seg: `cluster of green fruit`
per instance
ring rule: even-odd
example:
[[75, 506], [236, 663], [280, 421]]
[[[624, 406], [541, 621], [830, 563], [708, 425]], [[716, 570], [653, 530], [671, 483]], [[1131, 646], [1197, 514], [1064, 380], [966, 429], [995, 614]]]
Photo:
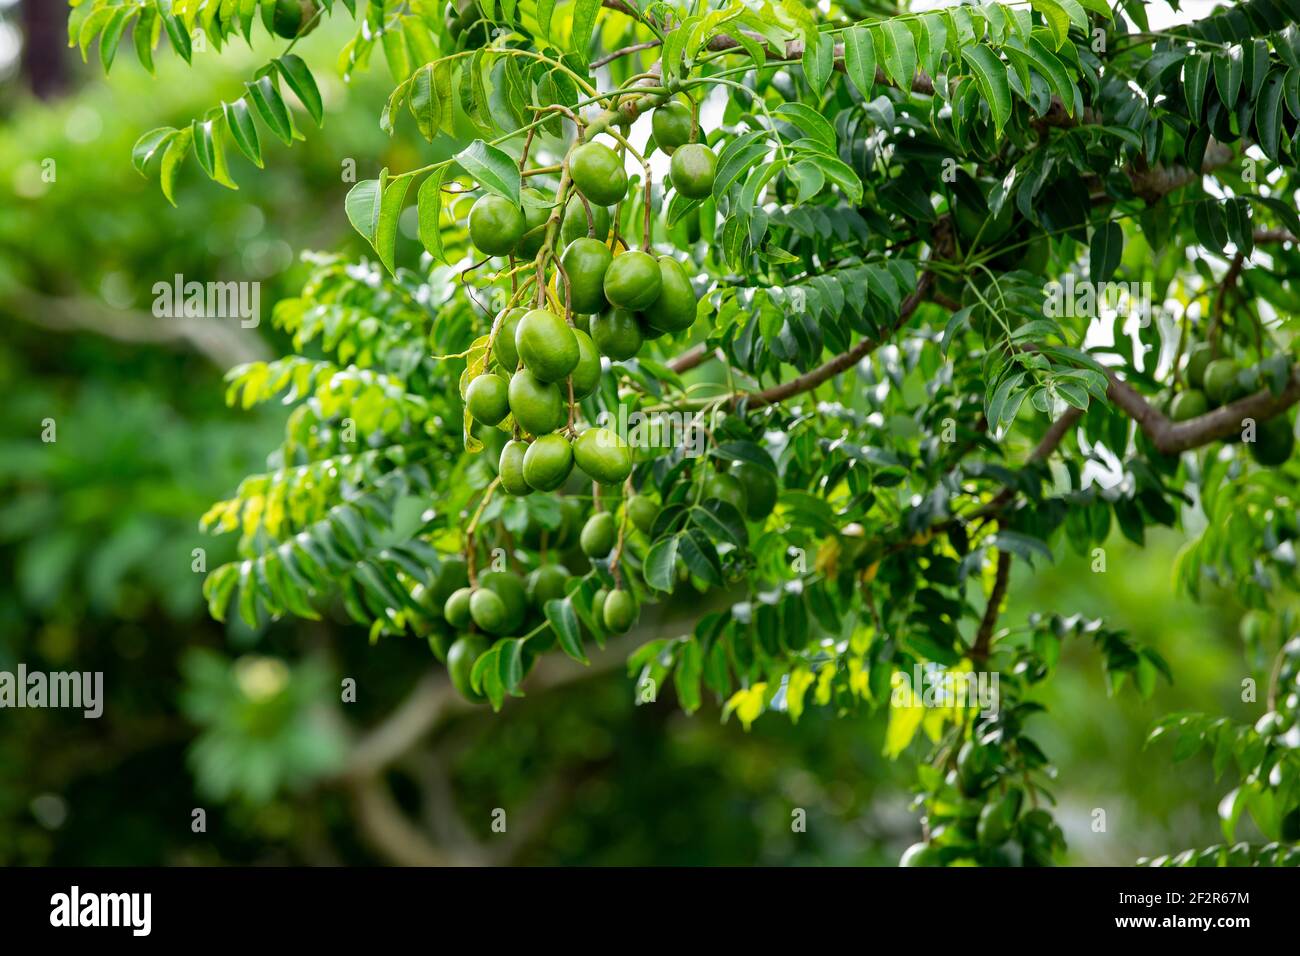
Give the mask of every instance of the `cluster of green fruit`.
[[[464, 697], [478, 703], [484, 699], [470, 681], [474, 663], [489, 649], [492, 638], [533, 633], [524, 648], [532, 656], [549, 650], [557, 638], [545, 621], [546, 602], [567, 598], [581, 585], [582, 579], [571, 574], [564, 564], [542, 560], [526, 577], [505, 569], [478, 573], [472, 583], [467, 559], [459, 555], [445, 555], [432, 582], [415, 596], [433, 619], [428, 637], [435, 654], [446, 662], [451, 682]], [[589, 560], [614, 562], [620, 534], [618, 519], [611, 511], [598, 510], [582, 521], [582, 509], [575, 498], [562, 498], [563, 521], [549, 543], [555, 552], [572, 552], [575, 544]], [[639, 608], [635, 595], [627, 588], [597, 589], [591, 600], [592, 621], [607, 634], [627, 633], [638, 620]], [[634, 494], [623, 504], [627, 520], [644, 534], [649, 534], [659, 513], [659, 506], [646, 495]], [[541, 543], [539, 527], [530, 527], [520, 543], [536, 550]]]
[[[1261, 370], [1257, 367], [1246, 367], [1231, 357], [1214, 358], [1214, 348], [1208, 343], [1198, 343], [1189, 351], [1184, 371], [1185, 389], [1176, 394], [1168, 406], [1169, 417], [1176, 422], [1186, 421], [1205, 414], [1213, 408], [1233, 402], [1261, 389]], [[1295, 445], [1294, 428], [1288, 415], [1284, 413], [1258, 423], [1254, 441], [1249, 443], [1251, 455], [1259, 464], [1272, 467], [1281, 464], [1291, 458]]]

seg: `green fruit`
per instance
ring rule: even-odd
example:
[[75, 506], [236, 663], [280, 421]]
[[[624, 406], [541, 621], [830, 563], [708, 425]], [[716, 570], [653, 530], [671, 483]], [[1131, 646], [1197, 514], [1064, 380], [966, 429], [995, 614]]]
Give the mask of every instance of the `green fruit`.
[[[606, 304], [603, 287], [606, 272], [614, 258], [608, 246], [600, 240], [585, 237], [576, 239], [565, 249], [561, 262], [568, 281], [568, 304], [573, 312], [590, 314], [603, 310]], [[565, 288], [561, 285], [561, 295], [565, 294]]]
[[996, 846], [1004, 842], [1010, 834], [1020, 809], [1021, 791], [1013, 790], [995, 803], [985, 805], [979, 815], [976, 832], [980, 842], [986, 846]]
[[690, 142], [692, 130], [692, 112], [686, 105], [677, 100], [673, 100], [654, 110], [652, 117], [652, 129], [656, 145], [668, 155], [672, 155], [676, 149]]
[[516, 332], [515, 342], [518, 353], [526, 368], [541, 382], [550, 383], [566, 378], [578, 363], [580, 356], [577, 340], [571, 327], [560, 317], [545, 309], [532, 309], [520, 319]]
[[976, 794], [983, 788], [988, 771], [989, 753], [987, 749], [967, 740], [958, 752], [957, 763], [957, 773], [961, 791], [968, 796]]
[[525, 308], [516, 307], [504, 311], [496, 317], [493, 343], [493, 354], [502, 370], [511, 375], [517, 369], [519, 362], [515, 341], [516, 332], [520, 319], [528, 312]]
[[[271, 30], [278, 36], [285, 39], [292, 39], [311, 31], [318, 23], [317, 8], [313, 0], [276, 0], [271, 17]], [[310, 25], [304, 32], [304, 26]]]
[[625, 506], [629, 519], [634, 526], [644, 534], [650, 534], [660, 510], [658, 505], [646, 495], [634, 494], [627, 502]]
[[452, 684], [461, 695], [472, 702], [480, 702], [485, 699], [482, 694], [474, 690], [471, 680], [472, 669], [478, 658], [488, 650], [488, 642], [480, 635], [472, 634], [461, 637], [452, 644], [447, 654], [447, 669]]
[[904, 852], [899, 863], [899, 867], [933, 867], [939, 865], [938, 851], [931, 845], [923, 842], [918, 842], [908, 847]]
[[1194, 389], [1182, 392], [1175, 396], [1170, 406], [1170, 417], [1175, 421], [1185, 421], [1204, 414], [1209, 410], [1208, 400], [1203, 392]]
[[515, 372], [511, 379], [508, 392], [510, 407], [516, 422], [527, 433], [538, 436], [553, 432], [567, 422], [567, 401], [558, 384], [542, 382], [526, 368]]
[[715, 499], [725, 501], [734, 506], [742, 515], [748, 512], [748, 504], [744, 487], [739, 479], [735, 475], [713, 472], [706, 477], [703, 490], [703, 496], [705, 500]]
[[603, 627], [604, 625], [604, 605], [608, 597], [609, 592], [604, 588], [599, 588], [592, 597], [591, 609], [593, 619]]
[[509, 414], [508, 380], [494, 373], [479, 374], [472, 380], [466, 390], [466, 404], [472, 418], [489, 426], [495, 426]]
[[731, 474], [739, 480], [744, 492], [747, 508], [742, 512], [749, 521], [761, 521], [770, 515], [776, 504], [779, 489], [776, 475], [770, 470], [752, 462], [737, 461], [730, 467]]
[[660, 270], [660, 294], [649, 306], [645, 307], [642, 316], [646, 323], [654, 328], [667, 332], [675, 332], [690, 328], [696, 317], [696, 297], [685, 268], [675, 259], [669, 256], [661, 256], [658, 261]]
[[569, 442], [563, 435], [552, 433], [536, 439], [529, 447], [525, 455], [523, 465], [523, 475], [526, 482], [535, 490], [547, 492], [557, 489], [567, 478], [573, 466], [573, 454]]
[[1203, 388], [1206, 370], [1212, 359], [1213, 353], [1212, 347], [1207, 343], [1198, 343], [1189, 350], [1184, 371], [1185, 379], [1192, 388], [1199, 389]]
[[511, 440], [503, 447], [499, 461], [498, 474], [505, 491], [512, 496], [521, 497], [532, 493], [533, 489], [524, 479], [523, 468], [526, 451], [528, 447], [526, 443], [520, 440]]
[[426, 640], [431, 651], [437, 659], [445, 664], [449, 650], [457, 636], [445, 630], [435, 630], [427, 635]]
[[631, 311], [638, 311], [651, 305], [659, 297], [662, 286], [662, 272], [659, 263], [646, 252], [630, 251], [614, 257], [605, 274], [603, 288], [605, 296], [611, 305]]
[[485, 587], [473, 591], [470, 601], [470, 613], [475, 624], [481, 629], [492, 634], [501, 634], [507, 619], [507, 612], [503, 600], [493, 591]]
[[673, 153], [670, 168], [670, 178], [673, 186], [679, 194], [689, 199], [705, 199], [711, 194], [716, 174], [717, 160], [715, 155], [708, 146], [698, 143], [692, 143], [681, 146]]
[[1295, 440], [1294, 427], [1286, 414], [1280, 414], [1257, 425], [1255, 440], [1250, 446], [1250, 453], [1257, 463], [1264, 466], [1275, 467], [1289, 460], [1295, 448]]
[[543, 610], [547, 601], [565, 598], [568, 588], [569, 575], [567, 569], [560, 565], [546, 564], [531, 572], [526, 581], [526, 592], [528, 600], [537, 610]]
[[[608, 209], [604, 206], [592, 204], [584, 205], [581, 198], [575, 195], [569, 199], [565, 207], [560, 229], [560, 246], [566, 247], [578, 238], [590, 237], [603, 242], [609, 237], [610, 217]], [[591, 220], [589, 224], [587, 212], [588, 205], [591, 211]]]
[[448, 597], [444, 605], [444, 617], [448, 624], [454, 628], [461, 629], [468, 627], [471, 622], [471, 597], [473, 592], [470, 587], [465, 586], [458, 589]]
[[527, 260], [535, 258], [544, 243], [546, 230], [543, 228], [549, 219], [554, 202], [536, 189], [531, 187], [521, 190], [521, 201], [526, 198], [532, 202], [522, 201], [525, 223], [524, 230], [514, 249], [516, 257]]
[[589, 202], [601, 206], [613, 206], [626, 196], [628, 177], [622, 161], [614, 151], [601, 143], [587, 143], [574, 149], [569, 158], [570, 176], [575, 186]]
[[447, 599], [457, 590], [468, 585], [468, 577], [467, 564], [464, 558], [458, 555], [450, 555], [443, 558], [430, 586], [425, 593], [424, 605], [441, 614]]
[[468, 219], [470, 239], [474, 246], [486, 255], [505, 255], [513, 249], [524, 232], [526, 222], [524, 214], [518, 207], [503, 197], [492, 194], [481, 196], [471, 207]]
[[586, 332], [575, 329], [574, 334], [578, 342], [580, 358], [571, 375], [575, 401], [580, 401], [593, 393], [599, 384], [602, 372], [600, 355], [590, 336]]
[[615, 547], [617, 536], [617, 525], [613, 515], [608, 512], [599, 512], [591, 516], [584, 525], [580, 537], [580, 546], [584, 554], [591, 558], [606, 558]]
[[513, 633], [523, 624], [527, 610], [527, 598], [523, 580], [516, 574], [509, 571], [493, 571], [478, 575], [479, 587], [491, 590], [501, 599], [507, 613], [502, 633]]
[[591, 428], [581, 434], [573, 444], [573, 454], [578, 467], [592, 479], [603, 484], [616, 485], [625, 480], [631, 472], [632, 464], [630, 450], [615, 433], [605, 428]]
[[1234, 400], [1238, 393], [1237, 377], [1241, 367], [1232, 358], [1221, 358], [1208, 363], [1204, 373], [1204, 390], [1210, 402], [1216, 405], [1226, 404]]
[[634, 357], [639, 351], [643, 342], [641, 327], [635, 315], [627, 311], [619, 309], [612, 309], [604, 313], [593, 316], [591, 322], [591, 336], [600, 352], [616, 361], [622, 361]]
[[611, 633], [622, 634], [630, 630], [638, 617], [638, 609], [635, 599], [627, 590], [616, 589], [610, 592], [603, 603], [602, 616], [605, 626]]

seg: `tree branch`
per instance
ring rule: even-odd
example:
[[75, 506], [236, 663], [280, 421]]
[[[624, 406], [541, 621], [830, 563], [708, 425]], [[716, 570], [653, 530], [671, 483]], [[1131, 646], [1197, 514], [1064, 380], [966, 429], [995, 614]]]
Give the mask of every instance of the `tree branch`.
[[972, 658], [979, 663], [988, 659], [992, 637], [1000, 611], [1000, 607], [1007, 591], [1011, 561], [1011, 552], [999, 549], [995, 580], [971, 653]]

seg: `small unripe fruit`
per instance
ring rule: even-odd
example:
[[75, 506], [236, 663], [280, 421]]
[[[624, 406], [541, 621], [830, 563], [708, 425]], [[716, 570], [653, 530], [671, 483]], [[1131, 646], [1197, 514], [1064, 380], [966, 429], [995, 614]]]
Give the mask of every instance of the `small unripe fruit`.
[[471, 622], [471, 598], [474, 591], [469, 587], [463, 587], [450, 594], [444, 606], [444, 616], [448, 624], [454, 628], [461, 629], [468, 627]]
[[580, 536], [580, 545], [584, 554], [591, 558], [605, 558], [611, 553], [617, 541], [617, 526], [613, 515], [607, 512], [601, 512], [591, 516], [584, 526]]

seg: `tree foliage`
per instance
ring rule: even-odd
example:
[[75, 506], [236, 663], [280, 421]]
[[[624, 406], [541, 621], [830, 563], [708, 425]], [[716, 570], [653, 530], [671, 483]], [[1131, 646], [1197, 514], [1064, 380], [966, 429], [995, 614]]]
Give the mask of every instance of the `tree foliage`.
[[[1300, 817], [1294, 605], [1296, 472], [1290, 406], [1300, 399], [1292, 342], [1296, 268], [1295, 137], [1300, 111], [1300, 7], [1292, 0], [1249, 0], [1182, 28], [1152, 31], [1140, 0], [962, 4], [921, 14], [847, 1], [822, 11], [794, 1], [673, 4], [632, 0], [320, 3], [86, 0], [75, 5], [71, 36], [84, 53], [96, 40], [106, 69], [128, 30], [146, 67], [161, 36], [187, 60], [195, 40], [281, 45], [235, 101], [219, 103], [189, 126], [144, 132], [132, 158], [169, 196], [188, 154], [214, 182], [234, 185], [234, 149], [260, 167], [264, 132], [290, 146], [325, 111], [315, 80], [293, 50], [321, 17], [352, 17], [357, 31], [337, 57], [345, 78], [382, 53], [394, 83], [379, 129], [409, 123], [449, 159], [384, 170], [352, 187], [344, 209], [379, 261], [318, 256], [302, 294], [275, 307], [296, 354], [231, 370], [227, 398], [247, 408], [277, 399], [293, 406], [282, 446], [202, 521], [209, 531], [238, 533], [239, 559], [211, 573], [204, 590], [214, 616], [314, 618], [340, 607], [373, 636], [423, 636], [465, 693], [499, 709], [549, 654], [580, 660], [632, 622], [613, 603], [695, 602], [701, 610], [690, 632], [656, 637], [629, 651], [632, 692], [648, 701], [669, 684], [687, 713], [710, 695], [747, 727], [767, 712], [887, 713], [886, 754], [912, 756], [925, 833], [904, 863], [1050, 863], [1064, 844], [1052, 813], [1051, 762], [1032, 732], [1066, 641], [1090, 645], [1114, 690], [1148, 695], [1171, 674], [1162, 657], [1102, 621], [1054, 617], [1000, 620], [1013, 565], [1038, 566], [1066, 547], [1090, 557], [1102, 588], [1112, 530], [1141, 545], [1150, 526], [1182, 526], [1191, 536], [1174, 572], [1191, 599], [1209, 585], [1230, 588], [1255, 610], [1267, 664], [1253, 728], [1210, 715], [1173, 714], [1152, 735], [1177, 736], [1176, 759], [1209, 748], [1217, 771], [1242, 778], [1219, 808], [1228, 842], [1246, 812], [1267, 842], [1188, 850], [1153, 863], [1295, 863]], [[573, 304], [581, 277], [564, 236], [601, 245], [631, 272], [638, 250], [669, 258], [689, 279], [696, 311], [669, 327], [602, 273], [608, 303], [635, 311], [636, 347], [605, 362], [585, 398], [573, 363], [559, 374], [568, 420], [549, 428], [521, 427], [514, 389], [501, 416], [466, 411], [470, 383], [541, 368], [518, 336], [522, 371], [501, 355], [514, 308], [562, 316], [560, 339], [607, 341]], [[639, 414], [699, 427], [704, 448], [619, 435], [634, 451], [631, 475], [610, 481], [584, 462], [551, 492], [531, 478], [512, 494], [506, 443], [557, 437], [577, 452], [582, 429]], [[931, 683], [975, 672], [1000, 676], [998, 707], [926, 698]], [[500, 577], [529, 575], [526, 604], [515, 615]], [[614, 544], [588, 547], [590, 521], [614, 515]], [[631, 181], [594, 165], [594, 143], [613, 150]], [[451, 598], [474, 594], [473, 627]], [[609, 205], [610, 228], [601, 236], [592, 207]], [[509, 234], [497, 256], [474, 251]], [[685, 135], [670, 131], [685, 105]]]

